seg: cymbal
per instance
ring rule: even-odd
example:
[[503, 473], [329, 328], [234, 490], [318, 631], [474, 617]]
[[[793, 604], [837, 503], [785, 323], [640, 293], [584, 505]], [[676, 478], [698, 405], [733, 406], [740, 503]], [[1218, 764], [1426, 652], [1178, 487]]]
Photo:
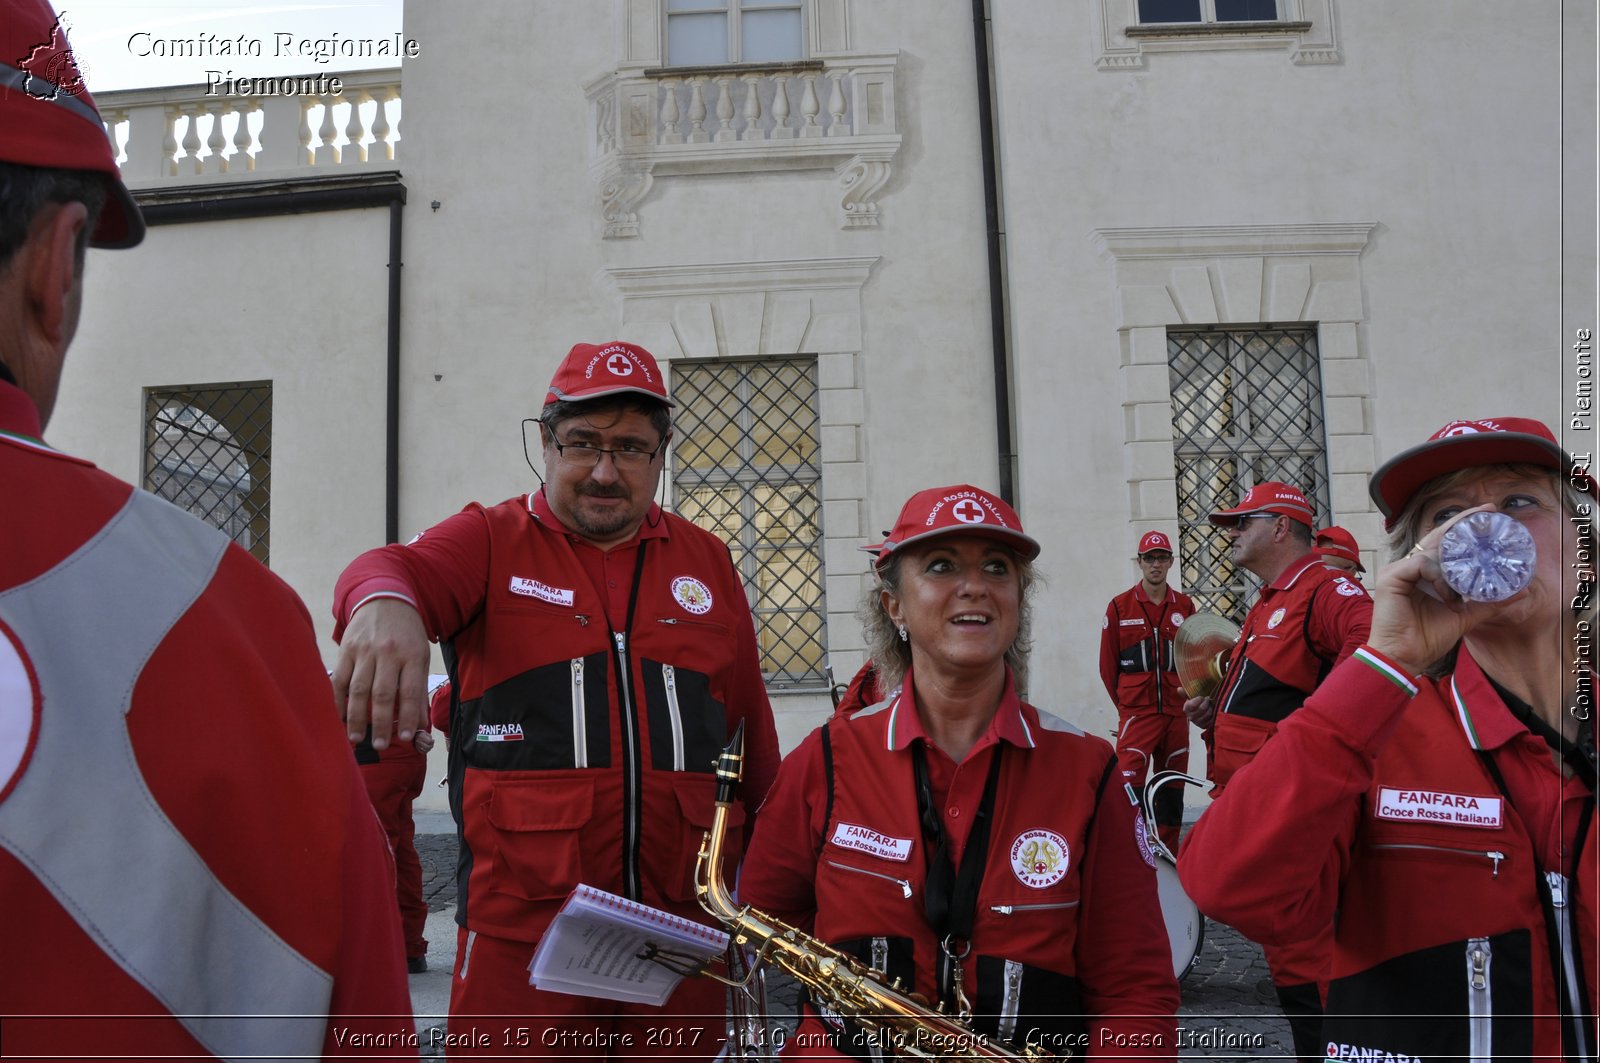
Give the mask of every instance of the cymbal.
[[1213, 613], [1197, 613], [1186, 619], [1174, 637], [1175, 664], [1180, 683], [1189, 697], [1209, 697], [1219, 687], [1226, 668], [1226, 657], [1239, 638], [1239, 627], [1225, 618]]

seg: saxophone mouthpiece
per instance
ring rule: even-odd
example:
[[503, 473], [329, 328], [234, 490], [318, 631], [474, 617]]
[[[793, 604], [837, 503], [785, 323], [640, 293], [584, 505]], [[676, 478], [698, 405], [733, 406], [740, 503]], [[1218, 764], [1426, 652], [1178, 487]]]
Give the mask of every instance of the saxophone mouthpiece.
[[734, 791], [742, 776], [742, 765], [744, 742], [744, 721], [740, 720], [730, 740], [720, 753], [715, 764], [715, 773], [717, 781], [715, 800], [718, 804], [732, 804]]

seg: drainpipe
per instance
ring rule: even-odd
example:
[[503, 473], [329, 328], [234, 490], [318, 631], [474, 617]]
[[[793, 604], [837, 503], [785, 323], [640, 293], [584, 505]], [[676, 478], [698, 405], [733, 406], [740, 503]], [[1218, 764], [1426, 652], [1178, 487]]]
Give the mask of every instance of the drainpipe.
[[386, 542], [392, 544], [399, 541], [400, 385], [400, 327], [403, 217], [404, 201], [398, 198], [389, 202], [390, 232], [388, 269], [386, 433], [385, 506]]
[[988, 0], [973, 0], [973, 11], [980, 148], [983, 172], [986, 226], [997, 445], [999, 473], [999, 495], [1010, 504], [1016, 507], [1015, 462], [1013, 439], [1008, 326], [1008, 302], [1004, 270], [1004, 234], [999, 197], [999, 164], [994, 124], [993, 64]]

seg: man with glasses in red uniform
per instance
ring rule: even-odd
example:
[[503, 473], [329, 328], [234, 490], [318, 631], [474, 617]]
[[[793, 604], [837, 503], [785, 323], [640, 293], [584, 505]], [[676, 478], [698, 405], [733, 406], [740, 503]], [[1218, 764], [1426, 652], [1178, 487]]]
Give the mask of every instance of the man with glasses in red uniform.
[[708, 1058], [723, 1028], [723, 987], [708, 979], [687, 979], [661, 1009], [540, 991], [529, 985], [528, 963], [550, 920], [579, 881], [703, 922], [692, 883], [696, 856], [714, 807], [713, 762], [737, 724], [745, 723], [745, 807], [756, 809], [777, 770], [778, 747], [745, 589], [723, 541], [654, 504], [671, 435], [671, 403], [655, 357], [635, 344], [577, 344], [556, 370], [539, 421], [546, 478], [545, 488], [492, 506], [471, 505], [405, 544], [379, 548], [356, 558], [339, 579], [334, 606], [341, 651], [333, 678], [354, 741], [367, 731], [406, 743], [424, 723], [430, 639], [440, 641], [450, 678], [449, 790], [459, 838], [458, 939], [449, 1021], [453, 1054], [598, 1058], [664, 1054]]

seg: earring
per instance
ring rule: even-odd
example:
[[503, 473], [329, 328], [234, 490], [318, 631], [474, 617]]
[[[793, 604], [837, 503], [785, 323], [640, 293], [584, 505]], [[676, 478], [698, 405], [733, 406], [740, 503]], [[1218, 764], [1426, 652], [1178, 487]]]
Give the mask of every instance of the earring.
[[909, 639], [907, 631], [904, 625], [900, 625], [898, 628], [898, 636], [902, 642], [908, 642]]

